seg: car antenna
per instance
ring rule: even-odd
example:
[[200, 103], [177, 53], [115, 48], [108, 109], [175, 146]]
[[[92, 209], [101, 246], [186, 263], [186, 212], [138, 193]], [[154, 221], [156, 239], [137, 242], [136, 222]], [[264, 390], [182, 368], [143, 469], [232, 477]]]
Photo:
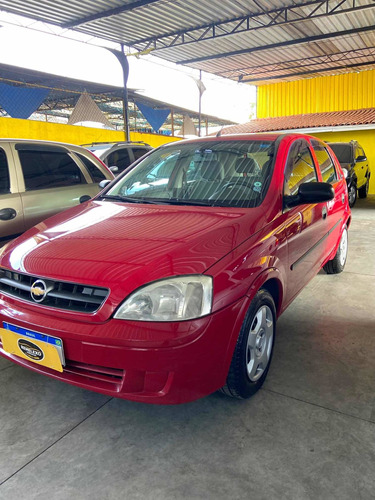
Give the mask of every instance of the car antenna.
[[222, 133], [222, 131], [224, 127], [222, 127], [218, 132], [216, 135], [216, 137], [220, 137]]

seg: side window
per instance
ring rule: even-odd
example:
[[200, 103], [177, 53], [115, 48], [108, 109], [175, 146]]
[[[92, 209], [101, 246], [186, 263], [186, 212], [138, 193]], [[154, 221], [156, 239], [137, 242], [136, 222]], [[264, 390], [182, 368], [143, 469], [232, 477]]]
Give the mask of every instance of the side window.
[[142, 148], [133, 148], [134, 159], [135, 161], [142, 157], [143, 156], [148, 152], [148, 149]]
[[66, 152], [44, 151], [39, 148], [38, 150], [19, 150], [18, 152], [23, 172], [26, 190], [35, 190], [48, 188], [69, 186], [86, 183], [82, 172], [70, 156]]
[[83, 155], [78, 153], [75, 153], [83, 163], [89, 172], [90, 175], [94, 183], [98, 183], [102, 181], [102, 180], [106, 178], [103, 172], [89, 159]]
[[[356, 154], [355, 159], [359, 158], [360, 157], [365, 158], [366, 156], [364, 151], [359, 145], [356, 150]], [[361, 159], [360, 161], [362, 161]]]
[[7, 158], [4, 150], [0, 148], [0, 194], [10, 193], [10, 183], [8, 167]]
[[284, 177], [284, 195], [293, 195], [297, 194], [299, 186], [304, 183], [311, 182], [317, 182], [318, 179], [312, 156], [309, 149], [309, 144], [303, 139], [297, 139], [292, 145], [289, 152]]
[[317, 141], [312, 141], [313, 148], [320, 167], [323, 182], [327, 182], [332, 184], [337, 181], [337, 176], [334, 164], [332, 159], [324, 145], [324, 144]]
[[115, 174], [119, 174], [129, 166], [131, 162], [128, 149], [121, 149], [123, 150], [114, 151], [113, 153], [109, 154], [108, 158], [106, 159], [106, 163], [109, 167], [113, 166], [117, 166], [119, 171]]

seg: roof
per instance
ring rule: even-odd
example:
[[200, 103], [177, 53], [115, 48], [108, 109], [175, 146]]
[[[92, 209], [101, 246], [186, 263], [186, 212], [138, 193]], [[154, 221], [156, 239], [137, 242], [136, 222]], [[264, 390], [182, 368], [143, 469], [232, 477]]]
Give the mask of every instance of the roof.
[[314, 128], [344, 126], [354, 126], [370, 124], [375, 124], [375, 108], [364, 108], [364, 109], [345, 111], [328, 112], [296, 115], [283, 117], [256, 119], [244, 124], [231, 126], [223, 128], [221, 132], [222, 135], [231, 134], [254, 133], [274, 131], [293, 130]]
[[[14, 84], [22, 86], [42, 87], [52, 89], [44, 103], [49, 109], [58, 109], [74, 107], [81, 93], [86, 92], [100, 102], [115, 102], [123, 100], [123, 87], [92, 82], [54, 75], [38, 71], [0, 63], [0, 81], [4, 83]], [[148, 97], [138, 93], [133, 89], [128, 89], [129, 100], [143, 103], [154, 108], [171, 108], [177, 113], [183, 114], [187, 113], [192, 117], [198, 116], [198, 113], [183, 107], [172, 105], [165, 102]], [[202, 117], [219, 124], [230, 124], [235, 122], [202, 113]]]
[[238, 81], [260, 83], [271, 81], [297, 79], [328, 74], [333, 74], [375, 68], [375, 3], [371, 0], [255, 0], [173, 0], [108, 0], [104, 3], [93, 0], [42, 0], [26, 2], [22, 0], [0, 0], [0, 10], [54, 25], [63, 36], [68, 36], [70, 30], [78, 31], [86, 36], [89, 41], [92, 36], [131, 47], [133, 51], [150, 51], [158, 57]]
[[[40, 107], [39, 112], [67, 118], [63, 111], [73, 109], [82, 93], [87, 92], [94, 100], [102, 111], [108, 115], [114, 123], [119, 118], [122, 122], [122, 105], [117, 108], [113, 106], [123, 100], [123, 87], [92, 82], [54, 75], [38, 71], [0, 63], [0, 83], [4, 83], [18, 86], [46, 88], [51, 90]], [[128, 97], [131, 104], [130, 114], [132, 118], [137, 116], [137, 123], [140, 128], [145, 120], [135, 109], [134, 102], [144, 104], [155, 109], [170, 109], [174, 111], [174, 121], [176, 127], [181, 127], [183, 116], [187, 114], [193, 119], [198, 119], [198, 113], [183, 107], [174, 105], [139, 94], [133, 89], [128, 89]], [[207, 119], [209, 126], [218, 126], [229, 125], [236, 122], [201, 113], [202, 120]], [[170, 124], [171, 118], [167, 118], [166, 125]]]

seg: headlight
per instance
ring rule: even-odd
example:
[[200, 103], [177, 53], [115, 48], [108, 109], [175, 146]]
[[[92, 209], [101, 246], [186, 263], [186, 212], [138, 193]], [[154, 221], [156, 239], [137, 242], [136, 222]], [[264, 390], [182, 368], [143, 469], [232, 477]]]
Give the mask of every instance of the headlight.
[[209, 314], [211, 312], [212, 300], [212, 279], [210, 276], [198, 275], [188, 275], [179, 277], [166, 279], [152, 283], [141, 288], [134, 292], [124, 301], [113, 317], [119, 319], [146, 321], [177, 321], [193, 319]]

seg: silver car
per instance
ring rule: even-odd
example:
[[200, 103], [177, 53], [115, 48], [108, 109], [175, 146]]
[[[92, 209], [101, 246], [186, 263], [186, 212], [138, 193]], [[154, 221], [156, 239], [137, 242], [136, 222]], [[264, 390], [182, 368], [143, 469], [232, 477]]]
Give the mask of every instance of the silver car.
[[86, 149], [75, 145], [45, 141], [14, 139], [0, 139], [0, 245], [6, 241], [18, 235], [46, 218], [80, 203], [97, 194], [100, 190], [99, 184], [102, 180], [115, 178], [108, 168]]
[[92, 152], [99, 158], [117, 175], [124, 171], [127, 167], [153, 149], [151, 146], [143, 142], [134, 142], [130, 141], [128, 142], [106, 143], [95, 143], [82, 145]]

